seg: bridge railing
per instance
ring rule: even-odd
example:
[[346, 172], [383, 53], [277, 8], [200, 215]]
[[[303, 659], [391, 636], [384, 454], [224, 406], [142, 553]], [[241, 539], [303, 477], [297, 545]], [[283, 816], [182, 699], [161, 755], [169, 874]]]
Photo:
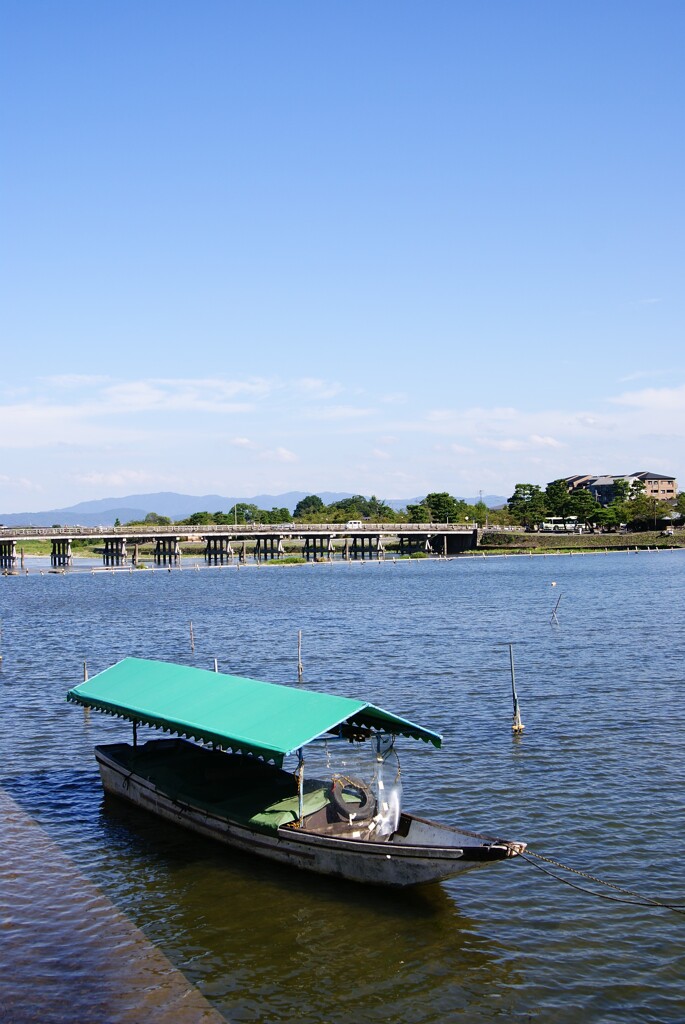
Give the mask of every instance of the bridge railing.
[[119, 536], [126, 537], [156, 537], [169, 535], [191, 537], [201, 537], [213, 534], [244, 534], [251, 536], [258, 534], [288, 534], [335, 533], [348, 534], [371, 533], [447, 533], [470, 532], [478, 528], [476, 522], [460, 523], [423, 523], [371, 522], [363, 521], [360, 526], [348, 527], [346, 523], [289, 523], [267, 524], [208, 524], [204, 525], [160, 524], [141, 524], [113, 527], [102, 526], [18, 527], [0, 526], [0, 537], [33, 539], [65, 537], [76, 537], [91, 538]]

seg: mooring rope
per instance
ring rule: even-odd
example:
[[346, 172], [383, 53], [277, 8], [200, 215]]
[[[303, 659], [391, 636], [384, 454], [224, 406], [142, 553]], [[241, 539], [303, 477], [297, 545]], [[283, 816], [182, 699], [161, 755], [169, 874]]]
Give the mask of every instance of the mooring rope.
[[[671, 910], [673, 912], [685, 916], [685, 903], [674, 903], [652, 898], [597, 877], [591, 874], [529, 850], [519, 855], [537, 869], [563, 883], [577, 890], [607, 900], [627, 904]], [[560, 870], [574, 874], [595, 884], [609, 888], [622, 895], [613, 895], [599, 892], [577, 884], [544, 867], [535, 861], [542, 861]]]

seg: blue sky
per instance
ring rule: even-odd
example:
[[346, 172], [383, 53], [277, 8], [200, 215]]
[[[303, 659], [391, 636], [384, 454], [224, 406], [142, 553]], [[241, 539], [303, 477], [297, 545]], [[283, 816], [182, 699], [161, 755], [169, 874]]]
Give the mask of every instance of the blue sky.
[[1, 255], [0, 512], [23, 511], [145, 491], [240, 494], [341, 490], [398, 498], [444, 489], [456, 495], [510, 494], [516, 482], [540, 483], [575, 472], [661, 471], [685, 480], [684, 244], [684, 5], [681, 0], [564, 2], [308, 2], [4, 0], [0, 67]]

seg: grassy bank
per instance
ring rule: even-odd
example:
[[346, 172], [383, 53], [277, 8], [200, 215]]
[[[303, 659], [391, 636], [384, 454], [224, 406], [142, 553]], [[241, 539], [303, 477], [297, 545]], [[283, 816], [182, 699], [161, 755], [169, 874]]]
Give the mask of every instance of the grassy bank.
[[483, 533], [478, 553], [509, 553], [540, 554], [556, 552], [567, 553], [589, 551], [650, 549], [659, 548], [668, 549], [685, 547], [685, 531], [676, 531], [673, 536], [662, 536], [658, 530], [636, 533], [568, 534], [552, 534], [493, 531]]

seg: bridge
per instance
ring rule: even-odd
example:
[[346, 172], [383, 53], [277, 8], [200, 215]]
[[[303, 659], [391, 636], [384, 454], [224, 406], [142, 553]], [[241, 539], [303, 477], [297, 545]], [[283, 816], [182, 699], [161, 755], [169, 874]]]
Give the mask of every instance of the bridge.
[[0, 571], [15, 572], [19, 561], [23, 565], [23, 542], [34, 540], [50, 541], [51, 547], [50, 564], [57, 569], [73, 565], [72, 543], [76, 540], [96, 541], [102, 548], [103, 565], [111, 567], [140, 564], [142, 546], [153, 546], [153, 558], [156, 565], [180, 565], [181, 544], [203, 544], [205, 562], [214, 565], [229, 564], [236, 560], [243, 564], [250, 556], [258, 562], [283, 558], [288, 552], [300, 554], [305, 560], [326, 561], [338, 556], [345, 560], [383, 559], [389, 547], [401, 556], [419, 553], [445, 557], [476, 548], [479, 534], [476, 525], [443, 523], [364, 523], [358, 524], [237, 524], [231, 527], [212, 525], [187, 527], [180, 524], [169, 525], [108, 527], [0, 528]]

